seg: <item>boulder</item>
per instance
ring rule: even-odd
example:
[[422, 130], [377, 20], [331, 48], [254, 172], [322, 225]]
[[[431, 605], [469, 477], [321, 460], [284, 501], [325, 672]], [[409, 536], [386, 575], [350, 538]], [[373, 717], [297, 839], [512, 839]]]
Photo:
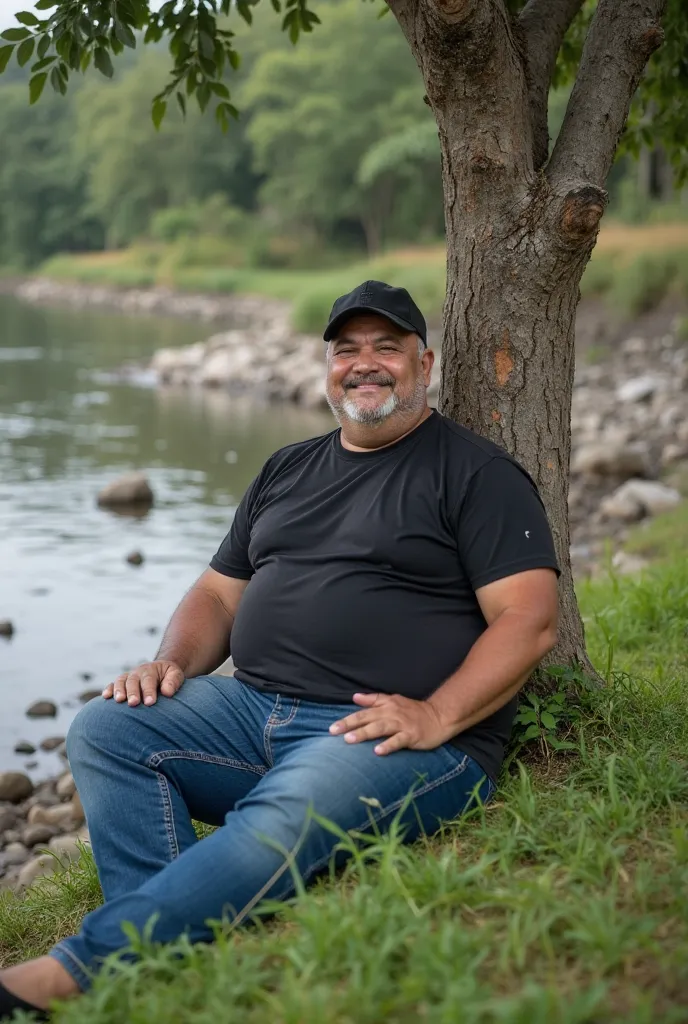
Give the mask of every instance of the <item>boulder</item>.
[[20, 842], [11, 842], [6, 846], [1, 855], [3, 867], [11, 867], [20, 865], [26, 862], [30, 855], [26, 846]]
[[649, 457], [647, 445], [643, 442], [623, 443], [616, 443], [608, 441], [601, 441], [582, 445], [576, 452], [572, 461], [571, 469], [572, 473], [625, 478], [648, 475], [649, 470]]
[[617, 551], [612, 558], [612, 565], [617, 574], [624, 575], [634, 574], [640, 572], [648, 567], [650, 563], [643, 557], [622, 551]]
[[71, 772], [67, 772], [61, 776], [56, 785], [56, 792], [62, 801], [72, 798], [76, 790], [75, 783]]
[[30, 778], [22, 772], [6, 771], [8, 772], [0, 772], [0, 800], [16, 804], [29, 797], [33, 792], [34, 787]]
[[600, 510], [607, 518], [631, 521], [647, 515], [653, 515], [673, 508], [681, 502], [681, 496], [678, 491], [663, 484], [653, 481], [633, 479], [627, 481], [601, 502]]
[[46, 752], [50, 752], [55, 750], [63, 744], [65, 740], [65, 736], [51, 736], [53, 737], [48, 737], [41, 741], [40, 745], [40, 749]]
[[144, 560], [143, 554], [139, 551], [133, 551], [128, 554], [125, 559], [127, 563], [135, 566], [139, 566], [143, 564]]
[[30, 886], [37, 878], [55, 873], [56, 870], [60, 870], [61, 866], [59, 862], [52, 854], [44, 853], [28, 861], [20, 870], [17, 879], [17, 887], [22, 888]]
[[30, 847], [40, 844], [48, 843], [56, 833], [56, 826], [40, 823], [25, 826], [21, 834], [21, 839], [25, 846]]
[[8, 619], [0, 619], [0, 636], [8, 637], [12, 637], [14, 633], [14, 627], [12, 622]]
[[54, 702], [47, 700], [39, 700], [30, 705], [26, 711], [26, 715], [31, 718], [48, 717], [55, 717], [58, 711], [57, 706]]
[[121, 476], [104, 487], [97, 496], [97, 504], [104, 507], [113, 506], [130, 506], [134, 505], [150, 507], [154, 504], [154, 494], [145, 474], [141, 472], [132, 472]]
[[28, 755], [35, 753], [36, 749], [34, 745], [27, 741], [19, 741], [14, 748], [14, 753]]

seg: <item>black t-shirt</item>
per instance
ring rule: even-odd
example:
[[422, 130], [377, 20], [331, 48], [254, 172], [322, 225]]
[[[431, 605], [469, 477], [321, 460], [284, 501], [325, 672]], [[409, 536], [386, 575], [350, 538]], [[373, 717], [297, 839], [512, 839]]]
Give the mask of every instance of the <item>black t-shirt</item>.
[[[341, 446], [340, 430], [281, 449], [269, 458], [241, 501], [230, 530], [210, 564], [219, 573], [251, 581], [243, 594], [232, 630], [231, 649], [237, 679], [259, 689], [313, 701], [347, 704], [358, 691], [385, 692], [424, 700], [454, 672], [486, 627], [474, 590], [506, 576], [537, 567], [558, 568], [545, 511], [532, 479], [504, 450], [434, 411], [420, 426], [393, 445], [368, 452], [352, 452]], [[516, 699], [451, 741], [496, 778], [516, 709]]]

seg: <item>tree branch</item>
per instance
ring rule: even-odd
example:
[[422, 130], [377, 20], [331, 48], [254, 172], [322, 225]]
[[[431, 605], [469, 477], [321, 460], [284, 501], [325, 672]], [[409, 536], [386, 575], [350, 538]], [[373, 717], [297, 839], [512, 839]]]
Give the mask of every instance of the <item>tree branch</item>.
[[549, 154], [548, 107], [549, 89], [553, 78], [557, 57], [566, 32], [582, 6], [584, 0], [529, 0], [519, 17], [517, 23], [526, 54], [529, 101], [533, 133], [534, 165], [537, 170], [546, 163]]
[[648, 60], [664, 39], [660, 23], [667, 0], [600, 0], [584, 45], [579, 72], [568, 104], [564, 121], [547, 168], [547, 174], [551, 182], [582, 181], [603, 187], [612, 163], [619, 139], [626, 123], [631, 101]]

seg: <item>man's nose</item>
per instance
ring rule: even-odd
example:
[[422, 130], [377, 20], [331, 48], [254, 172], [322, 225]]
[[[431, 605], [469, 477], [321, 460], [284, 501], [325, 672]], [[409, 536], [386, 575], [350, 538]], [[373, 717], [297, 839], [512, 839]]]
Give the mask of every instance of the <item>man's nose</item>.
[[377, 360], [377, 355], [374, 348], [366, 346], [358, 350], [357, 354], [352, 367], [353, 372], [361, 373], [370, 372], [380, 367]]

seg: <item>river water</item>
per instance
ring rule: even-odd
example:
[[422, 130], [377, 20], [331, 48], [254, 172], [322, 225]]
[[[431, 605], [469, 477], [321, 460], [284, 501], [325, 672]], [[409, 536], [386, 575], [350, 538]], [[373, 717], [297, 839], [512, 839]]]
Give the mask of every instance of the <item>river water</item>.
[[[125, 363], [143, 362], [158, 347], [188, 344], [209, 334], [209, 328], [185, 321], [30, 306], [0, 295], [0, 619], [10, 618], [16, 630], [11, 639], [0, 638], [0, 769], [24, 769], [27, 760], [38, 762], [29, 772], [36, 779], [59, 768], [56, 754], [16, 755], [12, 750], [19, 739], [37, 744], [48, 735], [63, 735], [80, 706], [78, 695], [86, 689], [101, 688], [120, 671], [154, 655], [161, 632], [182, 595], [204, 569], [230, 524], [237, 502], [266, 457], [281, 445], [332, 429], [330, 414], [282, 406], [267, 406], [214, 391], [156, 390], [142, 375], [126, 380], [116, 371]], [[125, 517], [96, 507], [96, 492], [110, 480], [132, 469], [145, 469], [155, 490], [156, 505], [142, 518]], [[25, 715], [26, 706], [38, 699], [52, 699], [60, 708], [56, 719], [30, 720]], [[136, 568], [124, 560], [133, 549], [143, 552], [144, 564]]]

